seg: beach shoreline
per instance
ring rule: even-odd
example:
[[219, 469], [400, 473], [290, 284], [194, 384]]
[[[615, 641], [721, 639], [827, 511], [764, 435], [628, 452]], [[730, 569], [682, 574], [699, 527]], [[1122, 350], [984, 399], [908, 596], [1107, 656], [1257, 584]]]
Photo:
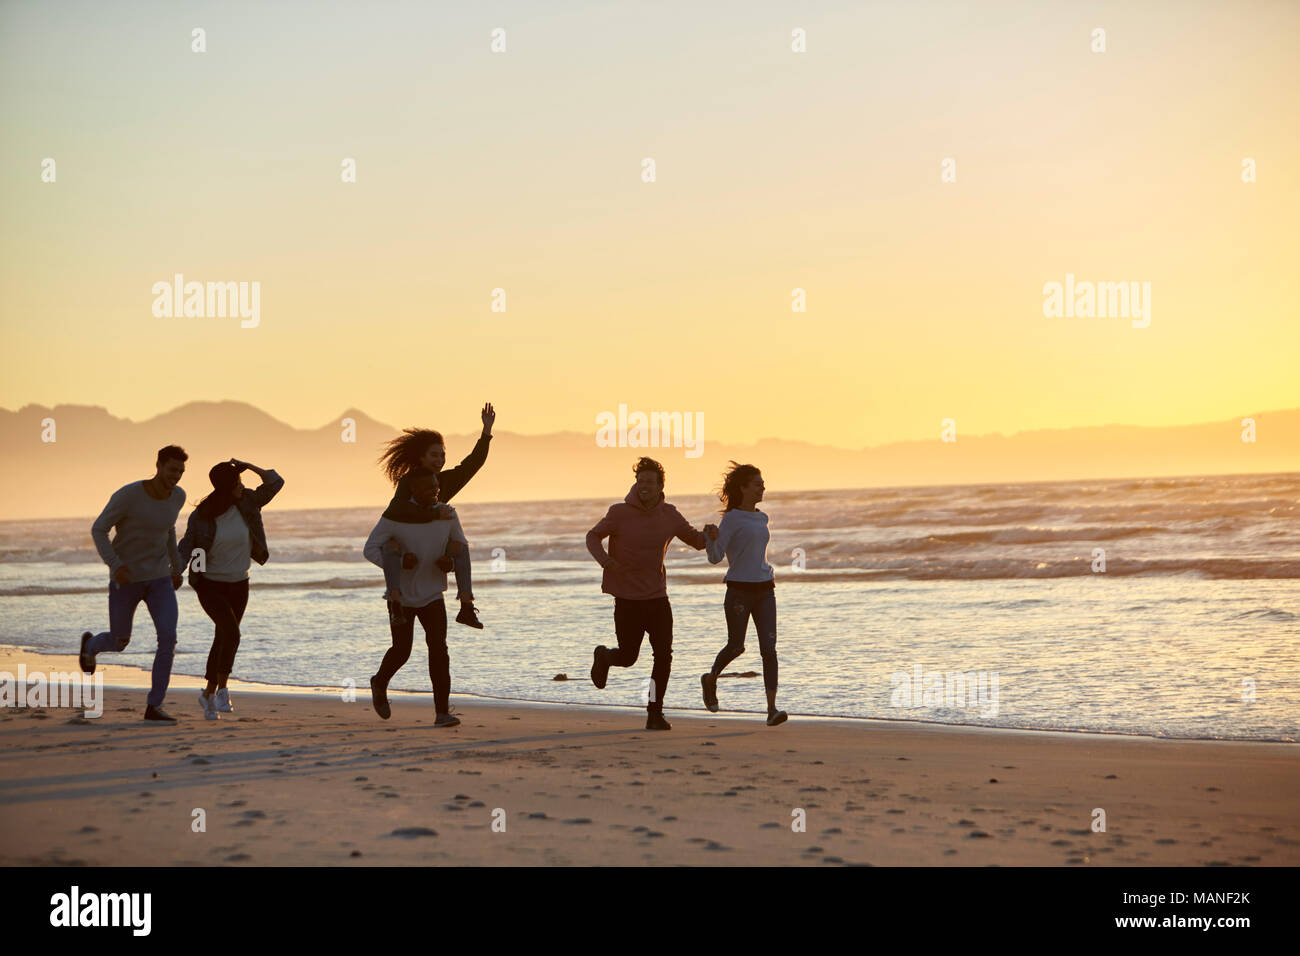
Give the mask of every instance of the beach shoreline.
[[[1296, 741], [1280, 739], [1201, 737], [1085, 729], [1017, 728], [906, 718], [861, 717], [848, 715], [805, 714], [790, 711], [790, 718], [805, 722], [846, 722], [852, 724], [930, 728], [958, 733], [967, 731], [980, 733], [1046, 735], [1072, 739], [1080, 736], [1111, 737], [1157, 741], [1191, 741], [1213, 743], [1253, 743], [1298, 746]], [[643, 708], [628, 704], [571, 702], [509, 697], [453, 690], [451, 702], [473, 702], [525, 708], [570, 709], [613, 714], [641, 713]], [[29, 672], [80, 673], [76, 655], [51, 654], [0, 642], [0, 673], [16, 674], [19, 663]], [[232, 693], [339, 699], [347, 688], [318, 685], [294, 685], [236, 679], [232, 677], [228, 684]], [[135, 665], [105, 664], [101, 657], [96, 670], [113, 676], [103, 684], [105, 691], [147, 691], [150, 686], [150, 671]], [[751, 720], [764, 718], [763, 712], [731, 708], [712, 714], [701, 708], [667, 707], [666, 713], [720, 720]], [[172, 672], [169, 694], [179, 689], [205, 687], [204, 678]], [[431, 691], [413, 691], [389, 689], [389, 696], [394, 699], [431, 700]], [[369, 696], [368, 688], [356, 688], [358, 699]], [[586, 680], [585, 676], [570, 680]]]
[[[391, 720], [383, 721], [371, 710], [368, 689], [349, 702], [328, 691], [258, 692], [231, 681], [235, 712], [218, 721], [203, 721], [195, 701], [197, 678], [176, 678], [166, 706], [183, 721], [175, 727], [145, 724], [139, 688], [115, 689], [118, 665], [106, 665], [102, 718], [87, 720], [60, 708], [1, 709], [0, 865], [763, 865], [977, 865], [1130, 866], [1295, 865], [1300, 862], [1300, 762], [1293, 744], [1024, 731], [845, 718], [801, 719], [770, 729], [755, 715], [696, 715], [669, 711], [672, 732], [645, 732], [637, 709], [490, 701], [459, 694], [452, 700], [462, 726], [436, 730], [430, 695], [393, 694]], [[66, 659], [7, 650], [0, 654], [0, 670], [38, 669]]]

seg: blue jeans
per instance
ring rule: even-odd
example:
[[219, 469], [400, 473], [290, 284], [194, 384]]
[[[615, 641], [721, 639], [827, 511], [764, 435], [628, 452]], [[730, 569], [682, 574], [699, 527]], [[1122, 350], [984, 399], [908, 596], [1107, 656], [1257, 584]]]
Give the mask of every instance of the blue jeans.
[[[402, 556], [402, 545], [394, 539], [390, 539], [383, 547], [383, 569], [386, 590], [393, 591], [400, 589], [400, 579]], [[457, 600], [472, 600], [471, 568], [468, 544], [453, 559], [453, 568], [457, 583]]]
[[139, 603], [145, 602], [156, 629], [157, 647], [152, 668], [152, 687], [147, 699], [148, 706], [161, 707], [169, 684], [177, 637], [178, 604], [170, 576], [122, 585], [115, 581], [110, 581], [109, 602], [110, 630], [96, 635], [86, 643], [87, 653], [96, 654], [108, 651], [119, 652], [127, 647], [130, 640], [134, 615]]

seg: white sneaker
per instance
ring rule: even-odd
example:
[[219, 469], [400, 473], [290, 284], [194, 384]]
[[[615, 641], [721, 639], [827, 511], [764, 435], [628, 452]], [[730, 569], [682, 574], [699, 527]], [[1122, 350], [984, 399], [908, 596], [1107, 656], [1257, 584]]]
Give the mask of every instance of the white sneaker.
[[223, 713], [232, 713], [234, 709], [231, 703], [228, 690], [227, 688], [218, 688], [215, 693], [215, 707], [218, 712]]
[[210, 720], [217, 720], [221, 717], [218, 712], [213, 698], [200, 691], [198, 696], [205, 719]]

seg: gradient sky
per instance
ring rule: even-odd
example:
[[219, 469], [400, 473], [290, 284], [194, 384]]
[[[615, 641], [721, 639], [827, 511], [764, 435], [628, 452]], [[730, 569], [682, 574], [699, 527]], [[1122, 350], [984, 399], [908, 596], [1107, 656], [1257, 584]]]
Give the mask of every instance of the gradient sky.
[[[0, 3], [0, 405], [91, 403], [139, 420], [195, 399], [243, 399], [298, 427], [321, 426], [352, 405], [386, 421], [469, 431], [484, 399], [497, 404], [499, 428], [528, 433], [595, 430], [596, 413], [618, 408], [703, 411], [707, 438], [749, 441], [769, 435], [850, 447], [936, 435], [945, 416], [967, 434], [1112, 423], [1178, 425], [1300, 405], [1300, 312], [1297, 279], [1300, 5], [1288, 2], [968, 3], [240, 3]], [[178, 271], [195, 280], [261, 281], [261, 326], [242, 330], [237, 319], [154, 318], [151, 286]], [[1139, 331], [1123, 319], [1045, 319], [1042, 286], [1065, 278], [1152, 283], [1152, 325]], [[508, 53], [489, 53], [492, 28], [506, 28]], [[792, 28], [808, 30], [808, 53], [790, 53]], [[339, 182], [342, 158], [357, 159], [358, 183]], [[789, 311], [793, 287], [807, 289], [808, 314]], [[1240, 182], [1242, 157], [1258, 161], [1258, 183]], [[658, 182], [641, 183], [641, 158], [657, 160]], [[942, 158], [957, 159], [957, 183], [940, 182]], [[57, 160], [57, 184], [39, 181], [45, 156]], [[1108, 52], [1090, 52], [1092, 28], [1106, 29]], [[190, 52], [193, 27], [207, 30], [207, 53]], [[493, 288], [506, 289], [508, 312], [489, 311]]]

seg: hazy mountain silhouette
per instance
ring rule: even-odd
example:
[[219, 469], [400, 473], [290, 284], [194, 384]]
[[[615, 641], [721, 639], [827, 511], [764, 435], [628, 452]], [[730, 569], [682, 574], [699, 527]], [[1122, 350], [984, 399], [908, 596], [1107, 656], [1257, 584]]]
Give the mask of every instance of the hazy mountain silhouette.
[[[1173, 427], [1109, 426], [1031, 431], [1011, 435], [959, 436], [955, 443], [940, 442], [937, 422], [934, 440], [899, 442], [854, 451], [775, 438], [746, 445], [706, 439], [703, 456], [689, 460], [681, 448], [601, 448], [595, 444], [595, 431], [524, 435], [497, 429], [488, 463], [461, 496], [463, 501], [621, 498], [633, 480], [631, 465], [643, 452], [665, 463], [669, 495], [711, 491], [730, 458], [762, 467], [769, 490], [786, 490], [1300, 471], [1300, 409], [1250, 414], [1225, 421]], [[316, 429], [296, 429], [241, 401], [191, 402], [140, 423], [118, 418], [98, 406], [26, 406], [16, 412], [0, 409], [0, 440], [6, 454], [0, 519], [95, 515], [116, 487], [151, 474], [156, 450], [167, 443], [180, 443], [191, 454], [184, 486], [190, 506], [211, 489], [205, 474], [213, 463], [234, 456], [280, 470], [288, 482], [277, 508], [382, 507], [392, 493], [374, 464], [383, 443], [400, 430], [352, 408]], [[443, 429], [451, 464], [470, 451], [478, 432], [448, 431], [459, 422], [478, 422], [471, 402], [455, 417], [412, 423]], [[1257, 442], [1242, 442], [1241, 417], [1255, 418]], [[341, 441], [345, 417], [355, 421], [356, 443]], [[55, 442], [42, 442], [43, 418], [55, 420]]]

